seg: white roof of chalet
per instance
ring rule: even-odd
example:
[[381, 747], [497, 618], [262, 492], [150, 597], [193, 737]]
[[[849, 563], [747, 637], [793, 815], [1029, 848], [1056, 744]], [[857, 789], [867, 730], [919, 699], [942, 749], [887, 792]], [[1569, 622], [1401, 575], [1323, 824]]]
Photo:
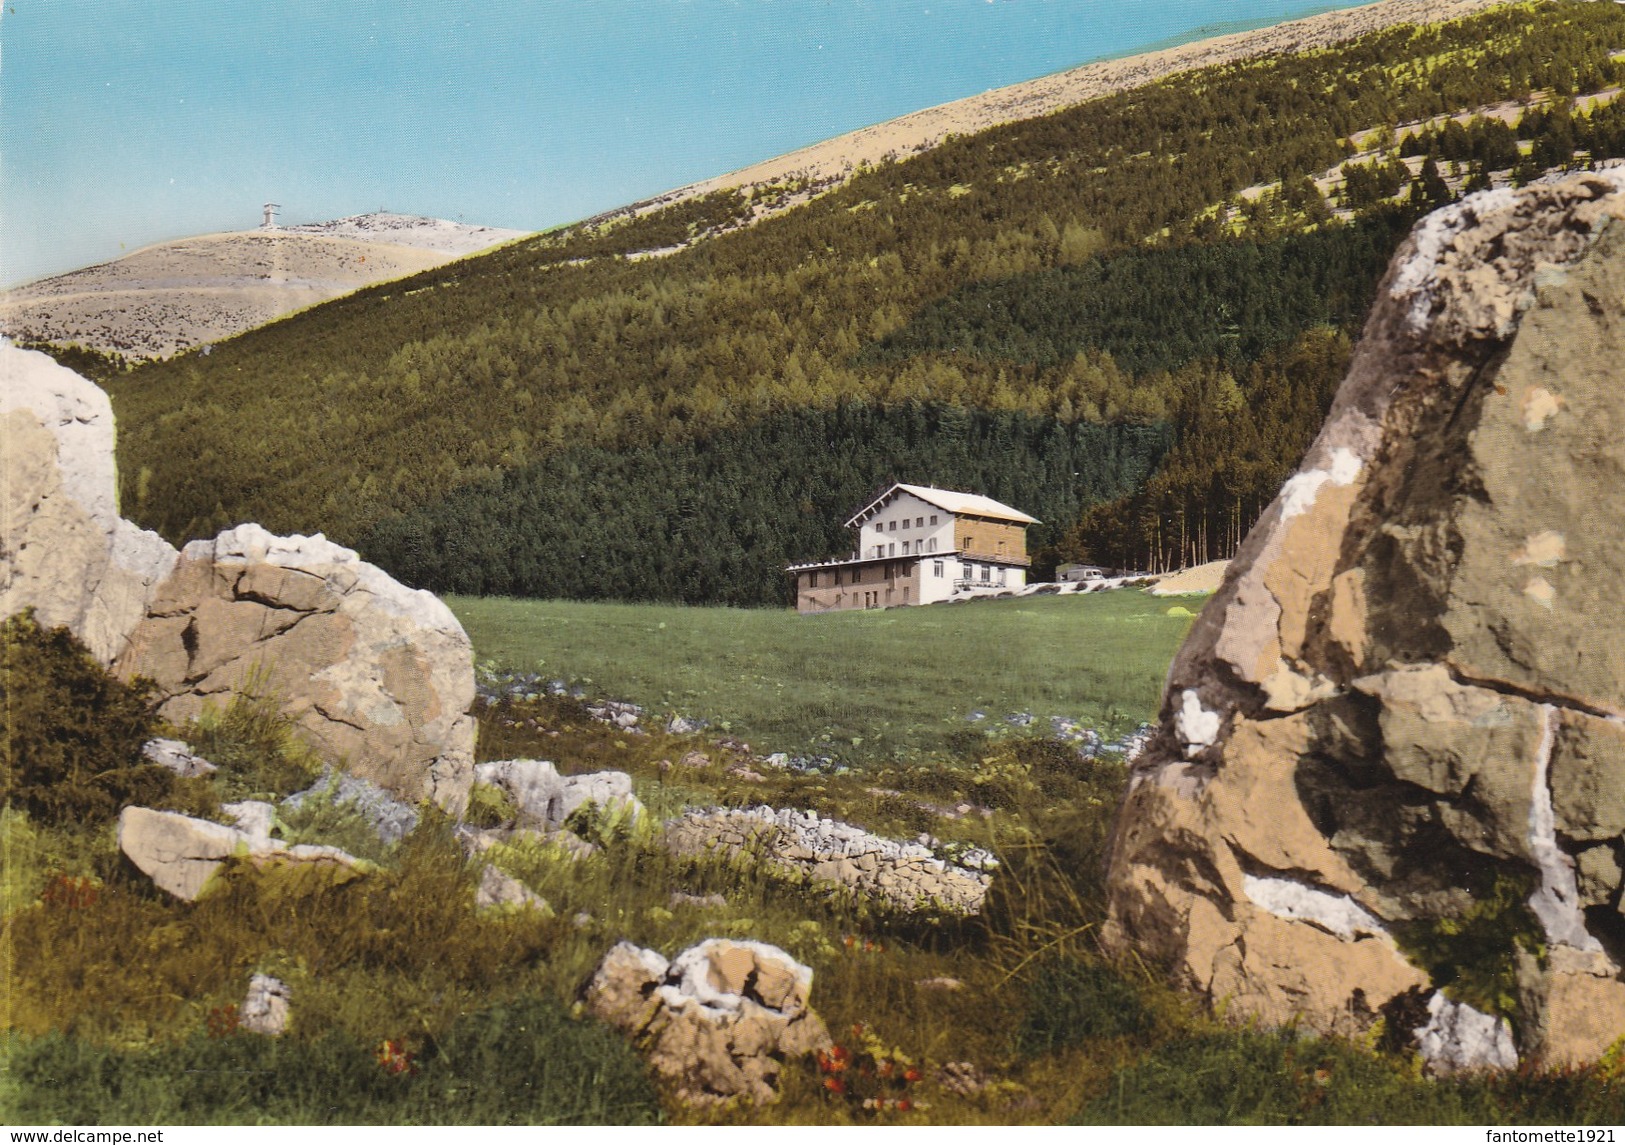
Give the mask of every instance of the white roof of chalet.
[[899, 492], [905, 492], [951, 513], [1013, 521], [1025, 524], [1040, 524], [1037, 519], [1007, 505], [981, 495], [901, 483], [897, 483], [854, 515], [846, 524], [851, 526], [866, 518], [878, 507], [890, 500]]

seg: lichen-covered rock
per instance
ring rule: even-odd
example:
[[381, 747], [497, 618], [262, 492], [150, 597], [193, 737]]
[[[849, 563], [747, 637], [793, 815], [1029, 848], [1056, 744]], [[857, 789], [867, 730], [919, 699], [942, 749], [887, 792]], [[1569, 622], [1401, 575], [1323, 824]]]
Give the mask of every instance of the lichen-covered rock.
[[132, 806], [124, 808], [119, 817], [118, 840], [122, 852], [161, 889], [185, 901], [194, 901], [226, 860], [235, 857], [262, 862], [287, 862], [334, 865], [354, 869], [360, 861], [337, 847], [308, 844], [286, 845], [260, 829], [255, 819], [247, 819], [248, 827], [233, 827], [176, 813]]
[[609, 771], [562, 777], [550, 761], [521, 759], [481, 763], [474, 770], [474, 781], [502, 788], [513, 800], [518, 812], [515, 827], [548, 832], [560, 830], [573, 813], [590, 802], [606, 812], [637, 820], [645, 811], [634, 794], [631, 778], [627, 773]]
[[992, 879], [985, 869], [997, 865], [989, 855], [972, 856], [981, 870], [945, 861], [924, 844], [887, 839], [849, 824], [794, 809], [775, 809], [766, 805], [748, 809], [694, 808], [666, 824], [667, 846], [677, 854], [749, 854], [784, 872], [818, 884], [838, 886], [906, 911], [933, 909], [968, 915], [979, 913]]
[[[1105, 943], [1141, 952], [1236, 1017], [1350, 1033], [1368, 1028], [1382, 1010], [1433, 989], [1406, 936], [1450, 937], [1437, 922], [1471, 915], [1497, 934], [1517, 980], [1478, 984], [1520, 1001], [1511, 1021], [1522, 1054], [1544, 1063], [1592, 1060], [1625, 1031], [1625, 929], [1620, 908], [1625, 807], [1625, 642], [1612, 616], [1625, 566], [1625, 513], [1609, 506], [1625, 467], [1625, 175], [1625, 171], [1473, 196], [1420, 222], [1386, 276], [1352, 365], [1317, 441], [1247, 540], [1171, 667], [1159, 731], [1137, 764], [1113, 834]], [[1508, 1064], [1513, 1044], [1500, 1019], [1439, 1000], [1416, 1037], [1437, 1070]]]
[[121, 675], [153, 678], [164, 696], [161, 713], [177, 724], [196, 717], [206, 706], [248, 692], [272, 697], [327, 760], [344, 762], [348, 770], [411, 802], [430, 798], [455, 813], [465, 805], [473, 771], [474, 720], [467, 714], [474, 697], [472, 650], [463, 628], [442, 602], [428, 592], [408, 589], [347, 549], [316, 536], [276, 537], [256, 525], [243, 525], [185, 547], [173, 571], [160, 586], [114, 667]]
[[588, 1011], [633, 1037], [655, 1072], [673, 1082], [681, 1099], [696, 1105], [740, 1099], [760, 1104], [777, 1098], [777, 1078], [786, 1061], [832, 1045], [823, 1023], [809, 1007], [813, 972], [776, 947], [753, 941], [708, 939], [668, 961], [657, 953], [623, 941], [611, 949], [582, 992]]
[[328, 769], [311, 787], [282, 799], [282, 807], [291, 811], [297, 810], [310, 801], [328, 801], [335, 806], [348, 807], [361, 816], [386, 846], [397, 843], [416, 828], [421, 816], [413, 806], [392, 798], [383, 788], [361, 777]]
[[0, 518], [0, 619], [32, 607], [42, 626], [67, 626], [105, 666], [122, 652], [156, 585], [168, 576], [177, 559], [176, 550], [155, 533], [139, 529], [118, 515], [114, 460], [114, 422], [108, 398], [98, 387], [39, 352], [21, 350], [0, 338]]

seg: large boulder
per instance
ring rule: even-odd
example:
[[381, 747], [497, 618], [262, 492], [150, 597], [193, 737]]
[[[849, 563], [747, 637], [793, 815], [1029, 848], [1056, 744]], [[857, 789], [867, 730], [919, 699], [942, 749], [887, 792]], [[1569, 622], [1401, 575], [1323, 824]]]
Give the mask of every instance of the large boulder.
[[0, 338], [0, 510], [0, 618], [33, 608], [41, 625], [69, 627], [105, 666], [123, 651], [127, 636], [144, 614], [147, 599], [176, 563], [176, 550], [155, 533], [141, 530], [118, 515], [114, 461], [114, 422], [108, 397], [99, 388], [40, 353], [21, 350]]
[[1625, 171], [1611, 171], [1523, 189], [1480, 193], [1423, 220], [1395, 258], [1323, 431], [1247, 540], [1171, 667], [1159, 731], [1134, 768], [1110, 849], [1108, 947], [1137, 950], [1235, 1017], [1354, 1034], [1386, 1013], [1389, 1030], [1408, 1029], [1438, 1070], [1509, 1064], [1512, 1053], [1547, 1064], [1593, 1060], [1625, 1032], [1625, 920], [1620, 913], [1625, 831], [1625, 642], [1611, 618], [1625, 566], [1625, 505], [1612, 505], [1625, 465]]
[[169, 578], [161, 584], [114, 666], [121, 675], [151, 677], [163, 695], [162, 714], [176, 724], [194, 718], [210, 703], [223, 704], [245, 692], [271, 698], [325, 758], [346, 763], [347, 770], [409, 800], [432, 799], [454, 812], [462, 810], [473, 775], [474, 719], [467, 714], [474, 698], [471, 643], [451, 611], [430, 592], [408, 589], [350, 550], [318, 536], [278, 537], [251, 523], [225, 531], [212, 540], [189, 542]]
[[583, 992], [588, 1011], [633, 1037], [656, 1073], [674, 1083], [679, 1098], [692, 1104], [709, 1104], [738, 1099], [758, 1104], [776, 1099], [778, 1077], [786, 1061], [832, 1046], [825, 1025], [809, 1007], [813, 971], [774, 946], [749, 940], [707, 939], [669, 961], [657, 953], [623, 941], [609, 951]]
[[108, 397], [96, 386], [41, 354], [0, 341], [0, 618], [32, 607], [42, 625], [69, 627], [99, 660], [126, 678], [144, 674], [160, 683], [164, 716], [177, 724], [243, 693], [272, 696], [325, 757], [409, 800], [433, 799], [452, 812], [462, 811], [472, 779], [474, 681], [471, 645], [452, 613], [432, 594], [408, 589], [353, 552], [318, 537], [277, 537], [250, 523], [189, 544], [180, 554], [163, 539], [120, 518], [117, 506], [113, 419]]

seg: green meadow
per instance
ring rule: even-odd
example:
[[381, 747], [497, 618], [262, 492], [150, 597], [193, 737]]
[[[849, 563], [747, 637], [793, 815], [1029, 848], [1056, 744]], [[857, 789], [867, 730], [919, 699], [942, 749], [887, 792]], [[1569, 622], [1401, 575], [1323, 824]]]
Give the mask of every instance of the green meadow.
[[1015, 729], [1008, 716], [1030, 712], [1036, 732], [1048, 730], [1050, 716], [1069, 717], [1116, 736], [1154, 717], [1167, 665], [1191, 624], [1201, 598], [1159, 598], [1131, 589], [1094, 594], [1032, 597], [885, 610], [800, 615], [792, 611], [453, 597], [447, 601], [468, 631], [480, 660], [501, 670], [526, 671], [579, 684], [588, 694], [630, 700], [655, 713], [699, 717], [765, 751], [809, 751], [851, 758], [913, 758], [964, 747], [966, 731], [1003, 735]]

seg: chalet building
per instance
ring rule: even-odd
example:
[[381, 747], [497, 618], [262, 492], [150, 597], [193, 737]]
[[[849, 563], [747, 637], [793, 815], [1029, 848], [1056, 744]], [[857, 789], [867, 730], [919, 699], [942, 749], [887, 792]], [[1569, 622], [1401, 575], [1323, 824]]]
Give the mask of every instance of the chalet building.
[[1025, 587], [1029, 559], [1026, 552], [1026, 526], [1038, 523], [1035, 518], [984, 496], [898, 483], [863, 508], [845, 524], [854, 530], [855, 551], [847, 558], [790, 566], [786, 571], [795, 577], [798, 610], [803, 613], [842, 609], [862, 609], [930, 603], [945, 600], [957, 592], [983, 593]]

